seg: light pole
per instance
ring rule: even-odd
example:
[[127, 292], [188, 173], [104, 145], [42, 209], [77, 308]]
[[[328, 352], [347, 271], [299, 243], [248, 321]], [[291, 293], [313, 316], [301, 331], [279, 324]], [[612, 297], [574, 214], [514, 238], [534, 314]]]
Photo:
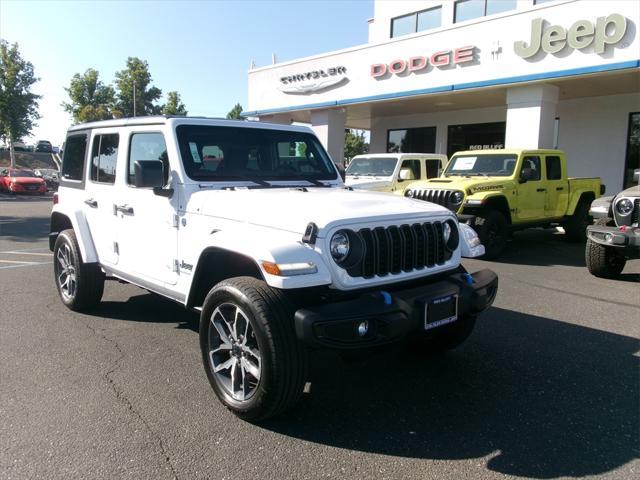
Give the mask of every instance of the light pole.
[[133, 115], [135, 118], [136, 114], [136, 83], [134, 78], [133, 87]]

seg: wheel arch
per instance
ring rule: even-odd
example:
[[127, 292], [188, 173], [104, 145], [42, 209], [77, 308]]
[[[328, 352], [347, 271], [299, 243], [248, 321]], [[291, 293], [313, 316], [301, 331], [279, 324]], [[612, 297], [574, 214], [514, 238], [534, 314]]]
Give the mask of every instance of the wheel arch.
[[201, 252], [194, 270], [194, 274], [186, 301], [186, 307], [198, 307], [202, 305], [210, 289], [218, 283], [224, 280], [240, 276], [251, 277], [261, 280], [265, 280], [263, 275], [259, 267], [254, 259], [246, 255], [218, 247], [207, 247]]
[[587, 203], [589, 206], [596, 198], [595, 192], [590, 191], [579, 191], [572, 195], [567, 211], [567, 215], [570, 216], [574, 214], [577, 207], [582, 203]]
[[477, 207], [465, 207], [462, 213], [470, 215], [481, 215], [482, 212], [488, 210], [496, 210], [503, 214], [509, 225], [512, 224], [511, 214], [507, 198], [502, 195], [493, 195], [484, 199], [482, 205]]
[[97, 255], [88, 224], [82, 212], [73, 212], [73, 214], [55, 209], [51, 214], [49, 240], [49, 247], [51, 251], [60, 232], [66, 229], [73, 229], [75, 233], [79, 246], [82, 261], [86, 263], [94, 263], [98, 261]]

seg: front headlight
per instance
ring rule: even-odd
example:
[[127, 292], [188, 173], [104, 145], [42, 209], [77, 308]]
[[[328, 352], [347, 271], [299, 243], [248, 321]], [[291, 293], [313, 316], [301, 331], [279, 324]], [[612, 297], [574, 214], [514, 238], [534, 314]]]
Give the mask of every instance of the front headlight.
[[346, 259], [349, 253], [350, 247], [349, 237], [346, 231], [337, 231], [332, 237], [330, 241], [330, 252], [332, 257], [336, 263], [340, 263]]
[[461, 204], [464, 198], [464, 194], [460, 191], [456, 191], [451, 195], [450, 200], [453, 205], [457, 205]]
[[413, 198], [414, 194], [414, 193], [411, 189], [407, 189], [404, 193], [404, 196], [409, 198]]
[[450, 219], [443, 223], [443, 237], [445, 244], [446, 248], [450, 251], [454, 251], [458, 247], [459, 243], [459, 236], [457, 224], [454, 220]]
[[618, 213], [624, 216], [629, 215], [633, 210], [633, 202], [627, 198], [624, 198], [619, 201], [618, 201], [616, 205], [616, 209]]

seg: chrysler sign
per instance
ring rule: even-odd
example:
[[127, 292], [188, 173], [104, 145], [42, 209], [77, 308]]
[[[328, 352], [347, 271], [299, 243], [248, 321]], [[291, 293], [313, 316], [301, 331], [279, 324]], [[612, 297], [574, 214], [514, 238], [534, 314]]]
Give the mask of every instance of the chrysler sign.
[[283, 93], [296, 94], [306, 94], [316, 92], [340, 85], [348, 80], [346, 75], [347, 69], [343, 66], [338, 66], [325, 69], [319, 69], [287, 76], [280, 77], [281, 86], [279, 88]]

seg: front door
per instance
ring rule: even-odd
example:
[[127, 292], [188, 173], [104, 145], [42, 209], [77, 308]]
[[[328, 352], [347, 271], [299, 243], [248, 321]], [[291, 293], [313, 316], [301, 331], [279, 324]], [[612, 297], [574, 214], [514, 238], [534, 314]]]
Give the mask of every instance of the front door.
[[85, 188], [85, 195], [83, 207], [97, 254], [99, 262], [104, 265], [117, 265], [119, 258], [117, 240], [117, 232], [112, 205], [116, 187], [116, 169], [118, 161], [120, 137], [116, 130], [94, 132], [91, 141], [89, 175]]
[[540, 220], [544, 218], [544, 209], [546, 198], [546, 190], [544, 182], [542, 180], [542, 171], [541, 158], [538, 156], [526, 156], [523, 160], [519, 176], [521, 176], [524, 169], [529, 169], [533, 172], [534, 178], [519, 184], [517, 188], [517, 212], [515, 216], [517, 221], [522, 222], [526, 222]]
[[176, 262], [177, 256], [177, 227], [178, 195], [169, 198], [155, 194], [151, 188], [135, 188], [135, 160], [162, 160], [165, 166], [165, 185], [170, 182], [170, 168], [164, 136], [161, 132], [140, 130], [129, 137], [126, 183], [113, 207], [119, 223], [119, 244], [121, 263], [138, 277], [156, 284], [176, 284], [178, 277]]
[[[396, 177], [393, 184], [392, 191], [399, 189], [403, 189], [405, 185], [412, 181], [421, 179], [422, 171], [421, 160], [417, 159], [404, 159], [401, 164]], [[400, 177], [400, 173], [404, 170], [408, 172], [408, 177], [404, 180]]]

